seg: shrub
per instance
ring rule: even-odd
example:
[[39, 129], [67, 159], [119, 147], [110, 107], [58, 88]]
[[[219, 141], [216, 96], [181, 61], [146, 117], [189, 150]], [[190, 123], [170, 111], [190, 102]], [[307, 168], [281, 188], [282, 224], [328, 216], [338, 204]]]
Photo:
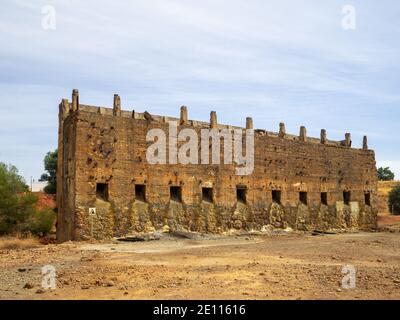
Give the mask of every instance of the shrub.
[[393, 214], [400, 214], [400, 184], [396, 186], [390, 191], [388, 199], [388, 203], [390, 211]]
[[38, 197], [32, 193], [28, 192], [28, 188], [24, 182], [23, 178], [19, 176], [16, 168], [10, 165], [8, 166], [0, 162], [0, 234], [33, 234], [43, 236], [50, 232], [56, 216], [54, 211], [47, 208], [41, 209], [37, 209]]
[[0, 234], [23, 233], [27, 231], [26, 223], [29, 219], [36, 211], [36, 205], [38, 198], [34, 194], [30, 193], [24, 193], [22, 194], [14, 194], [10, 195], [5, 199], [3, 198], [4, 201], [0, 204]]
[[45, 209], [38, 210], [31, 216], [26, 227], [28, 231], [35, 235], [42, 236], [47, 235], [51, 230], [54, 224], [56, 218], [56, 214], [55, 213], [52, 209], [48, 208], [43, 208]]

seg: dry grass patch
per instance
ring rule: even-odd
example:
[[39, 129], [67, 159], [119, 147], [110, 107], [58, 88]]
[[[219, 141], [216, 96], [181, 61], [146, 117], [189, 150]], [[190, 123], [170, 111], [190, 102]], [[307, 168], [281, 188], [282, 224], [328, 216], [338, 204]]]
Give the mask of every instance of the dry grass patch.
[[14, 237], [3, 237], [1, 238], [0, 239], [0, 250], [9, 250], [28, 249], [35, 248], [40, 246], [40, 243], [38, 239], [34, 238], [27, 238], [23, 239]]

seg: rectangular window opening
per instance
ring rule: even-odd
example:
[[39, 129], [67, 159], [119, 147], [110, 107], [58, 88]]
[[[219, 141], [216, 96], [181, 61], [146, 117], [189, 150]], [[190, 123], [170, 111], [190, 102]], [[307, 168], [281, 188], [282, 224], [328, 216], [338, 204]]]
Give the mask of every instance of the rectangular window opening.
[[349, 205], [351, 200], [351, 192], [349, 191], [344, 191], [343, 194], [343, 200], [345, 205]]
[[247, 190], [246, 186], [237, 186], [236, 190], [237, 200], [238, 202], [246, 204], [246, 194]]
[[202, 190], [202, 201], [208, 202], [212, 203], [213, 201], [213, 188], [207, 187], [203, 187]]
[[135, 186], [135, 200], [145, 202], [146, 200], [146, 187], [147, 186], [138, 184], [136, 185]]
[[109, 197], [108, 190], [108, 184], [106, 183], [97, 183], [96, 186], [96, 197], [105, 201], [108, 201]]
[[307, 192], [299, 192], [299, 199], [302, 204], [307, 205]]
[[366, 192], [364, 195], [365, 199], [365, 205], [370, 206], [371, 206], [371, 196], [370, 192]]
[[180, 186], [170, 186], [170, 199], [173, 201], [182, 202], [182, 190]]
[[327, 192], [321, 192], [321, 203], [324, 205], [328, 205], [328, 196]]
[[281, 191], [279, 190], [272, 190], [272, 199], [274, 203], [281, 204]]

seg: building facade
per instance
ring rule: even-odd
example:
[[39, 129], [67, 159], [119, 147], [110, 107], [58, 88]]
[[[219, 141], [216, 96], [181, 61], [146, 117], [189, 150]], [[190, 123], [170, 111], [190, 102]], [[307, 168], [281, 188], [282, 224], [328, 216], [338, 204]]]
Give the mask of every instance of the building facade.
[[[186, 106], [181, 108], [179, 118], [175, 118], [121, 110], [121, 99], [115, 94], [112, 108], [79, 104], [79, 93], [74, 89], [71, 102], [64, 98], [59, 107], [59, 122], [57, 192], [58, 213], [57, 236], [59, 241], [112, 238], [127, 235], [134, 232], [148, 232], [162, 229], [220, 233], [234, 229], [259, 230], [268, 224], [278, 228], [290, 227], [298, 230], [359, 229], [371, 229], [376, 227], [377, 205], [377, 177], [374, 151], [368, 149], [366, 136], [361, 149], [351, 148], [351, 135], [346, 133], [344, 141], [332, 141], [327, 139], [326, 130], [321, 130], [321, 138], [307, 137], [305, 128], [301, 126], [299, 135], [286, 134], [284, 123], [280, 124], [278, 133], [253, 129], [252, 118], [246, 118], [246, 129], [254, 131], [254, 169], [250, 174], [238, 175], [236, 162], [225, 164], [183, 164], [179, 163], [151, 164], [147, 159], [147, 151], [151, 144], [146, 138], [150, 129], [161, 129], [168, 134], [171, 122], [176, 122], [178, 132], [184, 129], [192, 129], [201, 136], [200, 130], [210, 128], [219, 131], [241, 129], [236, 127], [218, 124], [216, 112], [211, 112], [210, 123], [189, 120]], [[199, 144], [199, 154], [204, 145]], [[211, 151], [213, 141], [208, 145]]]

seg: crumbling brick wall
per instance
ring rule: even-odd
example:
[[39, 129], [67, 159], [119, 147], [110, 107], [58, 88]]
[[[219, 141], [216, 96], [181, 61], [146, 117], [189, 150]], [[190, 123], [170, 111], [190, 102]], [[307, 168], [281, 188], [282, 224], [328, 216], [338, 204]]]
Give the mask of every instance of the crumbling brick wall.
[[[368, 149], [366, 137], [362, 149], [351, 148], [351, 137], [347, 133], [345, 140], [338, 142], [328, 140], [324, 129], [319, 139], [307, 137], [306, 130], [303, 126], [298, 137], [285, 132], [284, 124], [280, 125], [279, 134], [255, 129], [255, 166], [252, 174], [243, 176], [235, 175], [235, 164], [207, 165], [158, 164], [152, 165], [146, 161], [146, 151], [149, 145], [145, 138], [149, 129], [158, 128], [168, 131], [168, 121], [175, 120], [179, 123], [178, 129], [192, 128], [199, 132], [201, 128], [234, 128], [217, 123], [216, 113], [211, 112], [210, 123], [188, 120], [187, 107], [181, 107], [181, 114], [179, 119], [121, 110], [120, 96], [115, 95], [113, 108], [96, 107], [80, 104], [78, 92], [74, 89], [72, 103], [64, 99], [60, 105], [59, 130], [58, 195], [58, 228], [57, 233], [59, 241], [96, 238], [101, 239], [127, 235], [133, 232], [144, 232], [165, 229], [218, 233], [234, 229], [258, 230], [269, 224], [279, 228], [289, 227], [301, 230], [321, 229], [370, 229], [376, 227], [377, 201], [377, 180], [374, 151]], [[246, 122], [246, 128], [252, 128], [252, 121], [249, 117]], [[89, 208], [96, 208], [96, 212], [90, 215]]]

